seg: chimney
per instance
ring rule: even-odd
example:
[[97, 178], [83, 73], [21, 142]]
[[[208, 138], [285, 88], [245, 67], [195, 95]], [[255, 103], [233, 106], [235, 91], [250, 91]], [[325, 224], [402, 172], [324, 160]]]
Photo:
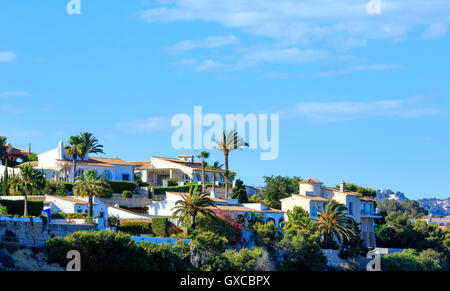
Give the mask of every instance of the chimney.
[[345, 183], [346, 182], [342, 181], [340, 183], [340, 192], [345, 192]]

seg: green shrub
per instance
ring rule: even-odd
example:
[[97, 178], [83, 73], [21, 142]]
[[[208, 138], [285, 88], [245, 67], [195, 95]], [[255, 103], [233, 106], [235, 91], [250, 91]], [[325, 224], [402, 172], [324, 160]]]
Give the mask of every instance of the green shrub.
[[445, 258], [445, 254], [437, 252], [431, 249], [425, 250], [421, 252], [413, 249], [406, 249], [401, 252], [383, 256], [381, 263], [381, 267], [383, 271], [443, 271], [447, 270]]
[[163, 195], [167, 192], [175, 192], [180, 193], [178, 192], [184, 193], [188, 193], [189, 191], [190, 185], [185, 185], [183, 186], [179, 186], [161, 187], [154, 187], [154, 194], [157, 195]]
[[78, 250], [81, 255], [81, 271], [142, 271], [157, 270], [157, 266], [150, 263], [146, 252], [143, 248], [136, 245], [130, 238], [130, 236], [123, 233], [117, 233], [106, 231], [82, 231], [72, 233], [64, 238], [56, 237], [47, 241], [48, 255], [48, 263], [57, 263], [65, 268], [68, 262], [66, 256], [69, 250]]
[[226, 250], [223, 255], [227, 260], [229, 262], [230, 266], [233, 271], [255, 271], [256, 266], [258, 259], [262, 257], [263, 252], [263, 248], [255, 247], [257, 248], [250, 249], [244, 248], [239, 251], [231, 250]]
[[127, 232], [125, 233], [134, 234], [151, 234], [153, 233], [152, 228], [152, 223], [150, 222], [142, 222], [144, 221], [139, 222], [127, 221], [123, 221], [125, 222], [121, 222], [118, 228], [118, 231]]
[[51, 219], [69, 219], [67, 218], [74, 219], [84, 219], [88, 216], [87, 215], [86, 213], [65, 213], [59, 212], [61, 213], [55, 213], [51, 214]]
[[67, 192], [69, 192], [66, 190], [65, 183], [61, 181], [57, 181], [47, 180], [43, 192], [44, 195], [64, 196], [67, 196]]
[[224, 219], [218, 216], [212, 217], [206, 216], [199, 214], [196, 219], [196, 228], [199, 232], [203, 232], [210, 231], [217, 234], [217, 235], [225, 237], [229, 242], [236, 241], [236, 232], [234, 228]]
[[152, 224], [151, 226], [155, 235], [158, 237], [167, 237], [168, 219], [168, 218], [159, 217], [156, 217], [152, 218]]
[[108, 219], [108, 226], [116, 226], [117, 224], [117, 218], [114, 216], [109, 216]]
[[7, 207], [5, 206], [0, 206], [0, 216], [6, 215], [8, 214]]
[[142, 242], [137, 245], [143, 248], [147, 253], [149, 260], [156, 266], [158, 271], [182, 271], [187, 270], [187, 262], [183, 260], [183, 258], [173, 250], [171, 243], [158, 244], [154, 244], [146, 242]]
[[126, 190], [122, 192], [122, 198], [132, 198], [132, 192], [128, 190]]
[[125, 181], [108, 181], [108, 182], [111, 186], [113, 193], [123, 193], [123, 191], [127, 191], [127, 190], [132, 192], [136, 190], [137, 186], [137, 183], [133, 182]]
[[[23, 216], [24, 212], [24, 200], [0, 200], [0, 205], [5, 206], [7, 209], [9, 215], [16, 215]], [[27, 205], [28, 211], [28, 215], [31, 216], [40, 216], [43, 209], [43, 201], [41, 200], [36, 201], [30, 200], [29, 199]]]
[[223, 252], [226, 248], [228, 244], [228, 240], [224, 237], [218, 235], [212, 232], [208, 231], [197, 235], [192, 241], [192, 243], [196, 246], [198, 251], [203, 252], [208, 252], [219, 253]]

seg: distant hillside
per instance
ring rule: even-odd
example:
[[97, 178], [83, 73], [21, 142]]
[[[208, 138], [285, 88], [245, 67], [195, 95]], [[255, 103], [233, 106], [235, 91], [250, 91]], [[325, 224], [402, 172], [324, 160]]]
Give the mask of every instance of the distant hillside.
[[450, 216], [450, 198], [444, 199], [428, 198], [424, 198], [422, 199], [417, 200], [421, 206], [428, 210], [428, 211], [434, 215]]

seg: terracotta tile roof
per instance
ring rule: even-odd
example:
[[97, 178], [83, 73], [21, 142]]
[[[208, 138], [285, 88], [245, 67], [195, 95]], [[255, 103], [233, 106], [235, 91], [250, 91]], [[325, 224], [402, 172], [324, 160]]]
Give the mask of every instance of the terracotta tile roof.
[[300, 181], [299, 184], [323, 184], [323, 182], [317, 180], [312, 178], [308, 178], [308, 179]]
[[[88, 201], [87, 201], [80, 199], [69, 196], [54, 196], [48, 195], [48, 197], [56, 198], [73, 204], [78, 205], [88, 205]], [[97, 203], [93, 203], [93, 205], [98, 205]]]
[[[119, 210], [132, 214], [136, 215], [145, 216], [149, 216], [149, 215], [141, 213], [136, 212], [126, 209], [118, 207], [113, 206], [115, 205], [109, 204], [105, 204], [109, 207]], [[122, 218], [121, 221], [123, 221]], [[134, 221], [136, 221], [135, 219]]]
[[[77, 161], [77, 165], [80, 166], [91, 166], [96, 167], [94, 166], [101, 167], [114, 167], [114, 165], [98, 160], [97, 160], [90, 158], [86, 161]], [[62, 162], [69, 162], [71, 163], [73, 161], [62, 160], [58, 159], [57, 161]]]
[[147, 168], [151, 166], [151, 161], [134, 161], [129, 163], [131, 163], [131, 164], [135, 166], [135, 168], [140, 169]]
[[212, 207], [208, 207], [209, 209], [214, 210], [218, 209], [221, 210], [225, 211], [244, 212], [250, 212], [269, 213], [274, 213], [272, 212], [280, 213], [284, 213], [283, 211], [276, 209], [270, 208], [266, 210], [258, 210], [239, 205], [216, 205]]
[[360, 200], [372, 202], [376, 202], [376, 200], [366, 197], [360, 197]]
[[[151, 158], [155, 158], [163, 160], [180, 165], [191, 168], [199, 170], [201, 170], [201, 162], [196, 161], [190, 162], [179, 159], [174, 158], [156, 157], [154, 156]], [[223, 169], [219, 169], [215, 171], [218, 172], [225, 172], [225, 170]], [[208, 172], [211, 172], [208, 168], [204, 169]]]
[[323, 189], [329, 190], [335, 192], [341, 193], [346, 195], [355, 196], [363, 196], [359, 193], [350, 191], [341, 192], [340, 189], [328, 187], [323, 187]]
[[[223, 203], [227, 203], [228, 201], [216, 198], [214, 198], [210, 196], [207, 196], [214, 202]], [[182, 193], [183, 194], [187, 196], [189, 196], [189, 194], [185, 193], [168, 192], [167, 192], [166, 193], [166, 194], [170, 194], [182, 197]]]
[[33, 161], [31, 162], [25, 162], [18, 165], [16, 166], [19, 167], [27, 165], [31, 165], [33, 167], [38, 167], [38, 161]]
[[113, 165], [129, 165], [133, 166], [136, 165], [132, 162], [128, 162], [120, 159], [114, 158], [106, 158], [90, 157], [89, 160], [92, 161], [96, 161], [98, 162], [105, 163]]

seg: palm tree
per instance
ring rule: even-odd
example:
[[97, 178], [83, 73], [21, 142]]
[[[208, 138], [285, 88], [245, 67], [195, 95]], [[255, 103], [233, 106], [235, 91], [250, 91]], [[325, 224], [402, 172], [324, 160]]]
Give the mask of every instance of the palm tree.
[[[223, 151], [224, 155], [225, 165], [225, 171], [226, 175], [229, 172], [228, 161], [229, 154], [232, 150], [241, 149], [246, 146], [249, 146], [249, 144], [243, 140], [235, 130], [231, 130], [227, 132], [223, 130], [222, 139], [217, 139], [213, 138], [213, 140], [216, 144], [216, 149]], [[226, 195], [228, 198], [228, 179], [229, 178], [225, 177], [225, 181]]]
[[314, 230], [316, 226], [316, 222], [312, 219], [310, 218], [310, 214], [305, 210], [301, 207], [295, 206], [293, 210], [289, 210], [287, 211], [288, 221], [285, 226], [285, 229], [300, 230]]
[[58, 161], [57, 166], [59, 170], [60, 174], [64, 175], [63, 176], [64, 181], [67, 181], [69, 178], [70, 173], [70, 169], [71, 167], [69, 163], [65, 162], [59, 162]]
[[20, 176], [14, 176], [9, 182], [10, 187], [13, 193], [17, 195], [24, 195], [24, 216], [28, 216], [28, 208], [27, 202], [28, 194], [32, 193], [33, 189], [36, 185], [36, 176], [37, 178], [36, 172], [31, 165], [27, 165], [20, 167]]
[[76, 174], [76, 170], [77, 158], [82, 155], [82, 145], [81, 138], [78, 136], [71, 136], [67, 145], [64, 146], [65, 154], [68, 157], [72, 157], [73, 162], [72, 165], [72, 180], [73, 184], [75, 182]]
[[217, 161], [216, 161], [211, 165], [207, 165], [207, 167], [212, 173], [212, 192], [216, 193], [215, 192], [216, 174], [216, 171], [222, 168], [223, 164], [221, 164]]
[[88, 196], [88, 217], [92, 217], [93, 200], [93, 196], [106, 197], [110, 196], [112, 192], [110, 184], [107, 181], [101, 174], [100, 177], [95, 169], [91, 169], [86, 171], [84, 176], [79, 177], [75, 183], [73, 189], [74, 195], [84, 197]]
[[99, 141], [94, 137], [92, 133], [86, 132], [84, 132], [79, 135], [81, 143], [81, 148], [80, 159], [84, 159], [86, 155], [91, 153], [95, 154], [100, 153], [104, 154], [103, 147], [103, 145], [99, 144]]
[[198, 156], [197, 154], [197, 158], [201, 159], [202, 167], [202, 192], [204, 192], [206, 191], [205, 182], [205, 159], [208, 159], [210, 155], [210, 153], [206, 151], [202, 151]]
[[332, 199], [326, 206], [323, 210], [319, 209], [317, 214], [318, 214], [317, 224], [318, 230], [322, 233], [326, 249], [329, 248], [331, 242], [336, 238], [340, 244], [344, 238], [348, 240], [357, 235], [355, 232], [353, 225], [353, 219], [347, 216], [347, 208], [342, 204]]
[[176, 201], [175, 206], [171, 210], [175, 210], [172, 215], [172, 217], [177, 219], [178, 224], [185, 221], [189, 218], [191, 219], [191, 228], [195, 230], [195, 219], [198, 213], [202, 214], [206, 216], [215, 216], [214, 212], [208, 207], [214, 206], [214, 202], [209, 198], [207, 194], [194, 189], [194, 187], [190, 187], [189, 194], [181, 194], [183, 199]]

